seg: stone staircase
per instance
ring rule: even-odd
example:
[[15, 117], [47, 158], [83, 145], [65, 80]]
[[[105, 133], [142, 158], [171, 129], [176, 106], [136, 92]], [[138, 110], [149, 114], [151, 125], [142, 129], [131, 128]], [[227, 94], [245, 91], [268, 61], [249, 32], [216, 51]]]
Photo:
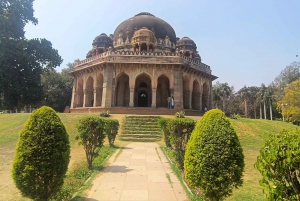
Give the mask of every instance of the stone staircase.
[[120, 139], [124, 141], [147, 142], [160, 141], [162, 136], [162, 133], [160, 127], [158, 126], [158, 122], [159, 116], [152, 116], [132, 115], [128, 115], [127, 117], [126, 115], [124, 122], [123, 121], [122, 132], [120, 138]]

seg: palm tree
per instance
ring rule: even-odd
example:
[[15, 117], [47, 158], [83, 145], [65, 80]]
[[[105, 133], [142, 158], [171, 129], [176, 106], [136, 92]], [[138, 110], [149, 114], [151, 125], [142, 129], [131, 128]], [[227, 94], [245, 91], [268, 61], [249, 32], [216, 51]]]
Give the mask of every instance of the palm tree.
[[245, 86], [241, 89], [240, 89], [239, 93], [242, 100], [244, 100], [245, 110], [245, 116], [247, 119], [248, 115], [248, 108], [247, 103], [250, 97], [251, 96], [250, 91], [248, 87]]
[[220, 87], [219, 87], [220, 85], [218, 81], [213, 87], [213, 99], [215, 107], [216, 108], [218, 108], [218, 103], [220, 103], [221, 99], [219, 95]]
[[226, 101], [228, 101], [229, 100], [233, 90], [232, 89], [228, 84], [229, 83], [221, 83], [220, 85], [219, 92], [219, 96], [223, 103], [223, 112], [225, 112], [226, 108]]
[[258, 99], [260, 103], [260, 118], [262, 118], [262, 111], [261, 104], [263, 104], [264, 108], [264, 119], [266, 119], [266, 94], [267, 86], [266, 88], [265, 84], [261, 84], [260, 91], [259, 89]]
[[273, 86], [269, 86], [266, 91], [266, 99], [269, 104], [270, 114], [270, 119], [273, 120], [272, 107], [272, 102], [275, 101], [274, 94], [274, 89], [271, 87]]

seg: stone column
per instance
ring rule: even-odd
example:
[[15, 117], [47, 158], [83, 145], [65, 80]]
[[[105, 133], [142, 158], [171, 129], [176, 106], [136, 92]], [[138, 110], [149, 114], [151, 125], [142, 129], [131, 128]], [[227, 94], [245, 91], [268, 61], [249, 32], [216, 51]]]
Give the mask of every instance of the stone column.
[[106, 64], [106, 68], [104, 70], [104, 76], [103, 87], [102, 98], [102, 102], [101, 106], [104, 108], [110, 108], [112, 104], [112, 88], [113, 68], [111, 66], [107, 65]]
[[152, 88], [152, 103], [151, 107], [154, 108], [156, 108], [156, 93], [157, 89], [156, 88]]
[[210, 80], [209, 96], [208, 98], [209, 104], [209, 109], [212, 109], [213, 107], [213, 100], [212, 85], [212, 81]]
[[134, 100], [133, 102], [134, 98], [134, 88], [132, 87], [130, 87], [129, 91], [130, 89], [130, 98], [129, 107], [134, 107]]
[[183, 109], [183, 100], [182, 94], [183, 96], [182, 84], [183, 82], [182, 77], [182, 73], [180, 68], [176, 66], [175, 66], [173, 75], [174, 77], [174, 86], [173, 90], [174, 102], [174, 109]]
[[147, 52], [149, 52], [149, 46], [151, 45], [147, 44]]
[[76, 97], [77, 92], [76, 91], [77, 77], [75, 77], [74, 80], [72, 92], [71, 105], [70, 109], [71, 107], [71, 109], [76, 107], [77, 103], [76, 105], [76, 99], [77, 95]]
[[200, 111], [204, 110], [202, 108], [202, 93], [200, 93], [200, 98], [199, 102], [200, 106]]
[[141, 45], [139, 45], [139, 51], [141, 51]]
[[86, 96], [87, 91], [85, 88], [83, 91], [83, 107], [86, 107], [86, 102], [87, 94]]
[[97, 100], [96, 102], [97, 98], [97, 89], [95, 88], [93, 89], [94, 93], [93, 103], [92, 107], [96, 107], [96, 104]]

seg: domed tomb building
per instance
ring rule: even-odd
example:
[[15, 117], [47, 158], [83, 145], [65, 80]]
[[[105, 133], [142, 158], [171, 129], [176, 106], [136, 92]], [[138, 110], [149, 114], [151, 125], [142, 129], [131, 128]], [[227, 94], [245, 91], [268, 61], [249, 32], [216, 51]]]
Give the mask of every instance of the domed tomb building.
[[86, 59], [81, 61], [76, 64], [75, 69], [71, 74], [74, 78], [74, 83], [71, 104], [71, 113], [77, 109], [92, 108], [138, 107], [167, 108], [168, 104], [167, 99], [170, 95], [174, 97], [174, 109], [184, 109], [203, 110], [205, 106], [212, 108], [212, 83], [217, 77], [212, 74], [209, 66], [201, 62], [201, 58], [197, 51], [197, 47], [194, 41], [188, 37], [177, 38], [174, 29], [165, 21], [147, 12], [142, 12], [122, 22], [115, 30], [113, 34], [107, 35], [103, 33], [96, 37], [92, 44], [92, 48], [87, 54]]

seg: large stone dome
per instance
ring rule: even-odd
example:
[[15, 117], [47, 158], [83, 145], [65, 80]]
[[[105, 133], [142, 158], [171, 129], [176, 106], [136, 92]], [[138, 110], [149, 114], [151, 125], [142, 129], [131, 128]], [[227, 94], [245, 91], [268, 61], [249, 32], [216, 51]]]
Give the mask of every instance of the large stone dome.
[[162, 38], [160, 39], [164, 39], [167, 35], [170, 39], [170, 41], [176, 43], [176, 35], [174, 30], [168, 23], [161, 19], [156, 17], [153, 15], [149, 13], [145, 12], [141, 12], [133, 17], [128, 19], [124, 21], [115, 29], [114, 34], [114, 41], [116, 41], [120, 35], [122, 36], [123, 40], [126, 40], [127, 38], [131, 39], [134, 34], [135, 31], [145, 27], [150, 30], [154, 32], [157, 39]]

